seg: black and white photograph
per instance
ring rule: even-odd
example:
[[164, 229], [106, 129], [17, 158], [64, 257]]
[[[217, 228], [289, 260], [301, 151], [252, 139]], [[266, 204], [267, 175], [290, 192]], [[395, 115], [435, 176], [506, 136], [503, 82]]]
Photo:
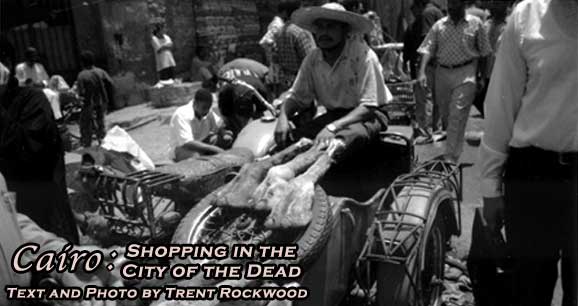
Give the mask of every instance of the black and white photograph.
[[578, 0], [0, 0], [0, 306], [578, 306]]

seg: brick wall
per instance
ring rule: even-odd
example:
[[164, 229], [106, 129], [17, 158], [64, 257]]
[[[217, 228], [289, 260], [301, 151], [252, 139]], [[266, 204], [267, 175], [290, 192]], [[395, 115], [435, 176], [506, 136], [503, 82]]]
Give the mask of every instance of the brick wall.
[[73, 11], [72, 11], [75, 28], [76, 39], [79, 51], [84, 50], [89, 50], [94, 53], [97, 66], [108, 69], [108, 56], [103, 41], [103, 36], [101, 24], [101, 19], [100, 6], [97, 2], [97, 0], [85, 1], [90, 5], [78, 6], [73, 6]]
[[189, 77], [190, 73], [192, 59], [194, 55], [196, 43], [196, 38], [195, 17], [193, 9], [193, 2], [189, 0], [166, 0], [166, 14], [165, 18], [167, 34], [172, 38], [174, 45], [173, 53], [177, 65], [176, 69], [177, 77], [185, 78]]
[[101, 8], [102, 16], [102, 26], [104, 39], [104, 43], [109, 60], [109, 68], [111, 73], [115, 74], [129, 71], [134, 73], [138, 80], [151, 83], [155, 81], [155, 67], [154, 58], [150, 41], [149, 16], [147, 3], [139, 0], [118, 0], [114, 1], [105, 1]]
[[111, 0], [103, 2], [100, 6], [100, 10], [105, 53], [108, 59], [108, 67], [112, 74], [130, 72], [134, 74], [137, 81], [153, 84], [157, 82], [157, 77], [154, 54], [150, 41], [152, 33], [152, 21], [164, 21], [166, 25], [166, 32], [172, 39], [174, 43], [173, 55], [177, 64], [176, 71], [178, 76], [183, 78], [188, 76], [195, 45], [195, 34], [193, 4], [190, 0], [150, 0], [146, 1], [134, 0]]

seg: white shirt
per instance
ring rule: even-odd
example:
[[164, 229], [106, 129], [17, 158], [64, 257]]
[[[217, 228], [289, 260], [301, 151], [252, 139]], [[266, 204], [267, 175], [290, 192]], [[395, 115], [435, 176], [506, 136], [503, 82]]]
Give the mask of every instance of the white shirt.
[[160, 52], [161, 53], [157, 52], [160, 48], [165, 46], [172, 47], [173, 44], [171, 38], [167, 35], [163, 33], [163, 38], [159, 38], [153, 34], [152, 39], [152, 44], [155, 54], [156, 63], [157, 71], [170, 67], [176, 66], [176, 64], [171, 50], [167, 49]]
[[54, 117], [57, 121], [59, 119], [63, 116], [62, 115], [60, 107], [60, 93], [50, 88], [44, 88], [43, 91], [47, 98], [49, 102], [53, 112]]
[[294, 83], [289, 92], [289, 97], [304, 106], [310, 105], [315, 100], [321, 105], [330, 110], [335, 109], [349, 109], [357, 107], [361, 104], [376, 107], [389, 103], [392, 99], [392, 95], [386, 86], [384, 80], [382, 67], [376, 54], [363, 42], [352, 36], [347, 42], [340, 56], [332, 67], [325, 61], [321, 50], [317, 48], [310, 52], [305, 58]]
[[27, 79], [31, 79], [33, 83], [42, 83], [47, 84], [49, 79], [48, 75], [43, 65], [39, 63], [34, 63], [32, 67], [31, 67], [25, 63], [21, 63], [16, 66], [15, 71], [15, 75], [19, 82], [20, 86], [24, 86]]
[[533, 146], [552, 151], [561, 152], [578, 151], [578, 40], [578, 15], [575, 1], [555, 0], [527, 0], [520, 3], [513, 12], [503, 32], [485, 103], [485, 130], [480, 150], [482, 193], [484, 197], [496, 197], [502, 194], [502, 179], [503, 167], [508, 155], [508, 146], [519, 148]]
[[195, 117], [193, 106], [193, 100], [187, 104], [177, 108], [170, 121], [170, 137], [171, 153], [173, 157], [175, 148], [191, 141], [202, 141], [212, 133], [218, 132], [224, 124], [222, 119], [212, 110], [203, 118], [199, 119]]
[[10, 70], [0, 62], [0, 85], [4, 85], [8, 83], [10, 75]]

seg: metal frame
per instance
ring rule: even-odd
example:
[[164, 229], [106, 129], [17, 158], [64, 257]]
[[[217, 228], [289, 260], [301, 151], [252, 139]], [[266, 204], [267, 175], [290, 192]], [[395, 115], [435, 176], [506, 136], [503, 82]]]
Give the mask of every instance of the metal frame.
[[169, 198], [165, 195], [177, 189], [177, 186], [183, 176], [146, 170], [132, 173], [125, 176], [121, 176], [110, 174], [100, 173], [96, 182], [96, 193], [95, 197], [99, 204], [103, 215], [109, 223], [111, 232], [120, 235], [128, 236], [140, 240], [153, 240], [158, 238], [163, 235], [162, 231], [157, 226], [154, 214], [153, 196], [161, 198]]
[[[399, 176], [389, 187], [380, 202], [373, 222], [367, 232], [367, 239], [358, 258], [358, 265], [364, 264], [368, 270], [371, 262], [376, 262], [403, 265], [404, 271], [410, 282], [410, 286], [414, 291], [418, 305], [422, 304], [422, 288], [414, 281], [421, 279], [424, 263], [424, 258], [418, 258], [420, 265], [414, 278], [408, 264], [417, 256], [425, 250], [427, 236], [431, 229], [435, 215], [441, 203], [429, 203], [426, 217], [407, 212], [408, 203], [399, 203], [398, 194], [402, 189], [405, 191], [403, 197], [423, 197], [423, 189], [431, 190], [432, 194], [444, 189], [448, 190], [455, 196], [451, 199], [455, 206], [457, 227], [457, 232], [461, 234], [461, 209], [460, 204], [462, 200], [462, 165], [458, 165], [439, 159], [435, 159], [417, 166], [411, 173]], [[366, 298], [371, 299], [369, 292], [372, 282], [367, 272], [366, 286]], [[399, 210], [392, 210], [385, 201], [393, 198], [392, 207], [396, 206]], [[405, 222], [407, 217], [417, 218], [420, 222]], [[411, 239], [415, 239], [408, 248], [406, 244]], [[416, 193], [416, 189], [422, 191], [422, 193]]]
[[386, 131], [380, 133], [380, 137], [382, 141], [386, 141], [387, 142], [389, 138], [393, 141], [397, 140], [402, 141], [404, 146], [408, 153], [410, 157], [409, 171], [412, 171], [418, 162], [418, 157], [415, 153], [415, 148], [413, 144], [413, 139], [411, 139], [402, 134], [397, 132], [392, 132]]

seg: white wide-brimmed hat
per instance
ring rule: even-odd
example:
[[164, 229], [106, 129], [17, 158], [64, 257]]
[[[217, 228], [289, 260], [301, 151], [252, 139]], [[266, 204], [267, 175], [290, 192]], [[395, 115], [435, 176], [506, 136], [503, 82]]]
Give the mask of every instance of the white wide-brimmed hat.
[[327, 3], [321, 6], [301, 8], [293, 13], [292, 20], [295, 24], [314, 33], [315, 29], [314, 22], [319, 19], [325, 19], [339, 21], [350, 25], [353, 33], [365, 34], [371, 31], [373, 27], [372, 22], [367, 18], [361, 15], [348, 11], [340, 4], [331, 2], [333, 3]]

